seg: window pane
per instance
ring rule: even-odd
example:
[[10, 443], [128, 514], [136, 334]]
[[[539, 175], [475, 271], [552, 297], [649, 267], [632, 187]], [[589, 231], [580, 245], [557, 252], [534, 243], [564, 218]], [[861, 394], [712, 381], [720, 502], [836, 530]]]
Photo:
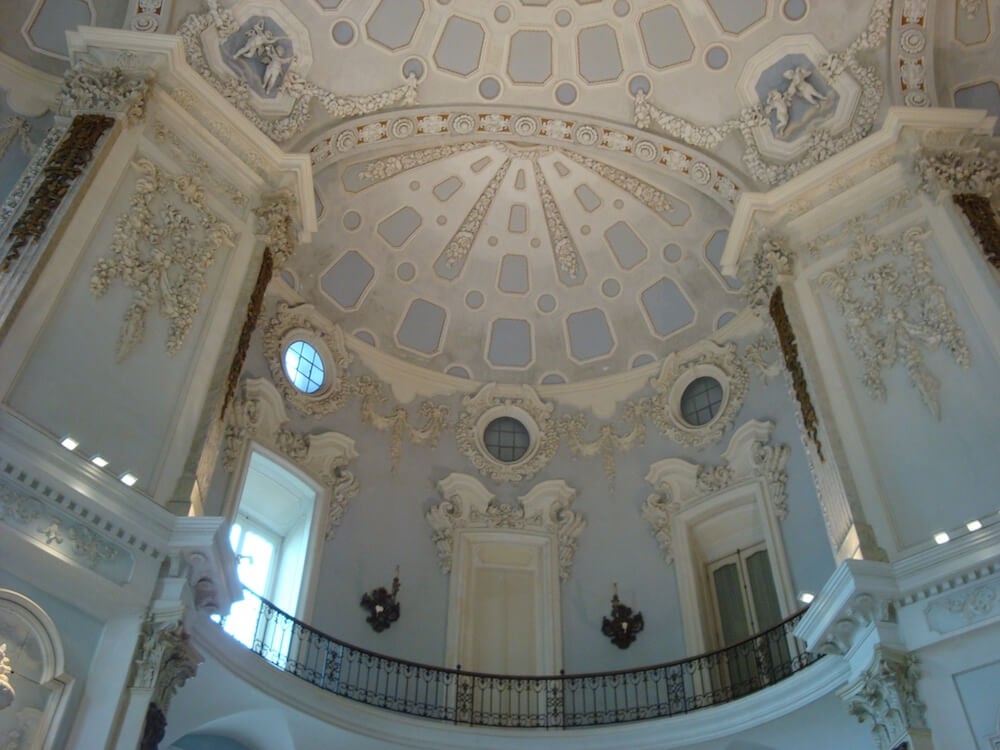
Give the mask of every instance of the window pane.
[[274, 545], [268, 540], [248, 529], [244, 534], [238, 570], [239, 576], [242, 583], [256, 593], [266, 597], [271, 593], [267, 589], [268, 578], [274, 551]]
[[741, 590], [737, 564], [733, 563], [717, 568], [713, 573], [724, 644], [729, 645], [747, 638], [751, 635]]
[[780, 607], [766, 550], [761, 550], [749, 556], [746, 561], [754, 609], [756, 614], [758, 630], [765, 630], [781, 621]]

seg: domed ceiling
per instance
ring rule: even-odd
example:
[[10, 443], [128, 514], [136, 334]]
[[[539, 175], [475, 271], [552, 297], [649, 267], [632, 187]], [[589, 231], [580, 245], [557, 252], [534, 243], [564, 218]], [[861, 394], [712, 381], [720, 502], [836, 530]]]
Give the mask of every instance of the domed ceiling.
[[321, 172], [318, 182], [324, 209], [314, 249], [299, 256], [292, 265], [306, 291], [312, 286], [323, 309], [355, 336], [406, 359], [454, 375], [476, 379], [555, 383], [575, 380], [644, 363], [705, 336], [727, 321], [741, 305], [734, 280], [725, 280], [718, 271], [728, 220], [726, 209], [681, 183], [668, 193], [608, 163], [566, 148], [495, 141], [472, 141], [394, 157], [364, 159]]
[[[947, 65], [968, 82], [994, 49], [989, 3], [968, 1], [949, 11], [919, 1], [838, 3], [803, 0], [292, 0], [275, 3], [178, 0], [173, 12], [191, 64], [282, 147], [312, 155], [320, 231], [289, 262], [284, 275], [297, 292], [361, 342], [427, 370], [480, 381], [553, 384], [597, 378], [656, 361], [721, 329], [742, 307], [739, 282], [719, 273], [727, 228], [741, 191], [771, 188], [865, 137], [881, 120], [891, 101], [923, 106], [937, 98], [927, 30], [966, 54]], [[954, 102], [990, 107], [997, 84], [978, 80], [947, 92]]]
[[464, 378], [540, 384], [575, 382], [647, 364], [713, 333], [742, 309], [738, 281], [722, 277], [719, 268], [731, 212], [744, 178], [689, 149], [682, 153], [632, 127], [635, 92], [666, 98], [672, 110], [709, 123], [735, 115], [744, 104], [736, 93], [745, 61], [780, 37], [819, 25], [830, 48], [846, 43], [865, 26], [867, 10], [853, 29], [831, 23], [827, 10], [811, 13], [806, 1], [714, 0], [691, 2], [426, 2], [422, 0], [376, 0], [363, 12], [352, 4], [327, 1], [333, 59], [350, 60], [350, 69], [313, 66], [313, 77], [331, 89], [344, 90], [348, 71], [366, 79], [381, 71], [380, 90], [409, 74], [418, 77], [421, 112], [431, 104], [449, 105], [414, 120], [379, 115], [298, 141], [314, 155], [321, 224], [310, 252], [297, 255], [291, 266], [299, 291], [357, 338], [412, 363]]

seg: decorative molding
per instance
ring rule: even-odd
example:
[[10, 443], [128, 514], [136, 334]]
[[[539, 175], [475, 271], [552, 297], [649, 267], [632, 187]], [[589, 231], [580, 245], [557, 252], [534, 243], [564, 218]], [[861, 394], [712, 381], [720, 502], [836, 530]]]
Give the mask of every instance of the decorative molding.
[[153, 119], [152, 130], [156, 141], [164, 145], [177, 164], [187, 173], [197, 177], [206, 185], [214, 187], [218, 193], [224, 195], [242, 217], [249, 203], [249, 197], [239, 188], [220, 174], [219, 170], [212, 167], [192, 150], [189, 146], [159, 119]]
[[35, 146], [31, 139], [31, 123], [27, 118], [19, 116], [7, 116], [0, 124], [0, 159], [4, 156], [11, 145], [16, 141], [26, 156], [31, 156]]
[[227, 375], [221, 413], [224, 416], [236, 392], [254, 332], [257, 328], [264, 301], [265, 293], [273, 275], [274, 266], [273, 257], [269, 249], [265, 247], [262, 252], [261, 263], [254, 286], [247, 304], [247, 309], [232, 361]]
[[103, 115], [91, 115], [75, 116], [64, 136], [44, 164], [42, 181], [36, 187], [23, 210], [14, 223], [7, 238], [12, 241], [0, 263], [0, 273], [7, 272], [20, 256], [22, 251], [29, 243], [38, 241], [45, 232], [68, 192], [90, 162], [97, 144], [114, 123], [114, 119]]
[[861, 722], [871, 721], [871, 730], [874, 741], [879, 750], [892, 750], [907, 740], [910, 730], [926, 730], [925, 705], [920, 701], [917, 686], [920, 674], [917, 658], [909, 654], [901, 653], [878, 646], [872, 663], [855, 686], [850, 689], [844, 696], [849, 712]]
[[[600, 177], [633, 196], [651, 210], [657, 213], [668, 212], [674, 208], [670, 196], [655, 186], [639, 178], [628, 172], [583, 154], [567, 149], [559, 149], [561, 153]], [[647, 141], [642, 143], [653, 146]]]
[[542, 204], [543, 212], [558, 275], [565, 279], [573, 280], [582, 279], [581, 270], [585, 273], [581, 256], [571, 236], [551, 190], [539, 166], [537, 154], [532, 154], [532, 163], [535, 184]]
[[67, 116], [86, 114], [122, 115], [126, 126], [133, 126], [142, 122], [145, 118], [151, 83], [151, 74], [147, 71], [97, 64], [81, 55], [65, 73], [63, 85], [57, 98], [56, 107], [58, 113]]
[[181, 621], [161, 620], [151, 614], [141, 628], [131, 684], [132, 689], [152, 691], [151, 702], [161, 709], [165, 715], [173, 697], [189, 678], [195, 676], [202, 657], [190, 643], [190, 638]]
[[[913, 167], [921, 181], [921, 187], [925, 190], [929, 190], [933, 187], [946, 190], [954, 194], [971, 193], [989, 197], [1000, 188], [1000, 151], [995, 148], [986, 148], [957, 145], [946, 149], [921, 148], [913, 158]], [[933, 133], [928, 140], [935, 140]]]
[[994, 618], [1000, 610], [1000, 580], [993, 578], [954, 594], [936, 599], [925, 607], [924, 614], [928, 627], [933, 631], [940, 634], [945, 634]]
[[455, 473], [438, 482], [438, 490], [444, 500], [427, 511], [425, 517], [433, 532], [432, 538], [436, 546], [442, 572], [449, 573], [457, 534], [465, 530], [482, 529], [522, 530], [550, 535], [557, 544], [560, 580], [567, 580], [573, 565], [578, 538], [587, 525], [584, 517], [570, 509], [577, 492], [562, 480], [549, 480], [536, 485], [525, 495], [518, 498], [519, 505], [495, 503], [496, 498], [476, 479], [468, 475]]
[[295, 217], [297, 213], [295, 196], [291, 191], [283, 190], [263, 197], [260, 205], [253, 210], [256, 221], [256, 232], [272, 255], [277, 268], [282, 267], [296, 250], [298, 244]]
[[786, 370], [789, 376], [791, 391], [799, 408], [804, 437], [811, 441], [821, 462], [825, 460], [823, 456], [822, 447], [819, 437], [819, 426], [818, 416], [812, 401], [799, 353], [794, 331], [784, 303], [783, 291], [780, 285], [775, 287], [769, 306], [769, 310], [777, 336]]
[[12, 671], [10, 659], [7, 655], [7, 643], [0, 643], [0, 711], [10, 706], [16, 698], [16, 693], [10, 681], [10, 675]]
[[444, 261], [445, 265], [450, 268], [458, 267], [457, 274], [464, 265], [465, 261], [480, 230], [481, 226], [493, 203], [512, 162], [512, 158], [508, 156], [503, 162], [480, 194], [456, 231], [443, 250], [440, 256]]
[[[836, 132], [818, 126], [805, 136], [804, 153], [799, 157], [784, 161], [772, 161], [763, 156], [754, 130], [762, 126], [770, 127], [768, 106], [775, 107], [778, 101], [758, 102], [743, 109], [738, 116], [716, 126], [700, 126], [662, 110], [651, 102], [643, 90], [634, 94], [634, 121], [640, 129], [649, 129], [654, 124], [669, 136], [701, 149], [710, 150], [716, 148], [730, 133], [739, 132], [744, 142], [743, 160], [753, 178], [765, 185], [774, 185], [784, 182], [836, 154], [865, 137], [872, 130], [885, 90], [876, 68], [862, 65], [858, 59], [858, 53], [879, 48], [887, 38], [890, 22], [892, 0], [874, 0], [866, 29], [844, 50], [830, 54], [815, 67], [835, 87], [838, 78], [849, 73], [861, 86], [860, 99], [847, 127]], [[791, 78], [788, 90], [777, 95], [787, 110], [785, 99], [789, 94], [804, 96], [809, 92]]]
[[635, 401], [626, 401], [622, 412], [627, 425], [624, 432], [618, 433], [612, 424], [600, 425], [598, 437], [592, 441], [584, 440], [583, 434], [587, 427], [587, 421], [583, 413], [562, 416], [559, 421], [559, 428], [574, 456], [592, 457], [601, 454], [606, 477], [613, 486], [616, 478], [616, 465], [615, 452], [625, 451], [644, 443], [646, 432], [644, 415], [650, 412], [650, 399], [642, 399]]
[[44, 174], [44, 169], [51, 155], [62, 140], [67, 128], [54, 125], [48, 132], [40, 145], [35, 149], [31, 160], [0, 208], [0, 231], [4, 230], [30, 191], [36, 184], [40, 176]]
[[864, 370], [862, 380], [872, 399], [885, 400], [887, 391], [881, 373], [901, 360], [927, 408], [936, 418], [940, 418], [939, 382], [924, 363], [924, 351], [944, 346], [958, 365], [968, 367], [970, 363], [970, 352], [954, 311], [947, 302], [944, 287], [933, 278], [931, 261], [922, 243], [931, 233], [925, 226], [915, 226], [906, 230], [899, 239], [888, 241], [878, 236], [859, 233], [851, 247], [848, 257], [821, 275], [819, 281], [839, 307], [844, 319], [848, 342]]
[[[274, 383], [285, 400], [304, 416], [318, 416], [335, 412], [343, 406], [352, 392], [347, 370], [354, 356], [347, 350], [342, 329], [338, 326], [333, 326], [310, 305], [291, 306], [281, 300], [277, 305], [275, 314], [264, 330], [263, 349]], [[295, 337], [303, 337], [318, 350], [323, 358], [325, 370], [323, 385], [314, 393], [305, 393], [294, 386], [288, 377], [283, 365], [284, 349]]]
[[286, 69], [276, 89], [278, 95], [288, 95], [293, 103], [287, 115], [267, 120], [250, 105], [252, 90], [246, 82], [234, 77], [223, 77], [214, 72], [209, 64], [204, 47], [203, 33], [211, 29], [219, 44], [238, 31], [240, 25], [230, 10], [219, 6], [218, 0], [206, 0], [208, 13], [189, 15], [180, 26], [178, 34], [183, 41], [187, 62], [225, 98], [266, 135], [276, 142], [286, 141], [301, 131], [310, 119], [310, 105], [316, 100], [335, 120], [372, 113], [394, 106], [414, 105], [417, 95], [417, 80], [415, 75], [407, 76], [405, 83], [384, 91], [363, 96], [339, 95], [310, 82], [294, 69]]
[[746, 254], [739, 267], [738, 275], [744, 286], [744, 297], [751, 308], [759, 312], [766, 310], [770, 304], [775, 290], [778, 286], [780, 277], [793, 275], [795, 260], [788, 250], [786, 241], [782, 238], [767, 236], [756, 238], [756, 250]]
[[141, 158], [132, 163], [139, 174], [130, 203], [130, 210], [120, 216], [115, 225], [109, 256], [98, 259], [92, 272], [90, 288], [94, 297], [101, 298], [117, 277], [134, 292], [119, 336], [117, 361], [124, 360], [144, 336], [146, 316], [151, 307], [158, 306], [162, 316], [170, 322], [165, 350], [172, 356], [180, 349], [197, 316], [206, 284], [206, 274], [222, 248], [235, 246], [236, 233], [207, 207], [201, 179], [191, 174], [169, 175], [150, 159]]
[[[463, 398], [463, 410], [455, 427], [458, 448], [480, 472], [497, 481], [521, 481], [531, 477], [550, 462], [560, 443], [559, 422], [552, 417], [553, 405], [541, 400], [535, 390], [527, 385], [513, 386], [490, 383], [485, 385], [474, 395]], [[501, 416], [512, 416], [525, 425], [531, 438], [530, 447], [520, 460], [509, 463], [501, 462], [488, 451], [483, 442], [483, 431], [489, 422]]]
[[928, 0], [905, 0], [896, 3], [893, 20], [891, 62], [890, 68], [895, 90], [894, 99], [909, 107], [928, 107], [936, 105], [936, 96], [933, 83], [933, 1], [929, 4]]
[[345, 435], [335, 432], [304, 434], [287, 429], [288, 417], [279, 391], [267, 379], [249, 379], [244, 382], [226, 413], [222, 459], [224, 468], [229, 472], [233, 472], [246, 452], [248, 443], [252, 440], [288, 459], [316, 481], [330, 490], [330, 504], [327, 511], [325, 539], [332, 539], [352, 498], [358, 494], [361, 485], [347, 467], [357, 456], [353, 440]]
[[674, 560], [673, 544], [674, 520], [678, 513], [730, 488], [758, 481], [766, 491], [765, 496], [769, 511], [780, 521], [787, 517], [787, 475], [785, 469], [789, 453], [788, 446], [771, 444], [770, 437], [774, 426], [771, 422], [748, 421], [735, 431], [719, 465], [714, 466], [694, 464], [680, 459], [666, 459], [653, 465], [645, 478], [654, 488], [654, 492], [647, 497], [642, 506], [642, 516], [649, 525], [668, 563]]
[[[622, 160], [635, 159], [645, 169], [661, 169], [667, 176], [681, 181], [730, 211], [734, 209], [743, 190], [743, 183], [739, 176], [713, 160], [680, 142], [601, 120], [576, 117], [568, 121], [543, 113], [509, 109], [497, 106], [482, 105], [475, 108], [436, 109], [426, 108], [401, 115], [389, 114], [336, 126], [312, 142], [309, 153], [316, 172], [342, 157], [370, 149], [405, 148], [404, 142], [450, 136], [452, 140], [481, 144], [483, 138], [498, 142], [574, 149], [614, 155]], [[433, 160], [452, 154], [436, 154], [436, 143], [434, 148], [409, 152]], [[385, 166], [396, 171], [403, 163], [386, 156]], [[450, 144], [441, 148], [460, 150], [460, 145]], [[613, 175], [609, 170], [601, 170], [609, 178]]]
[[988, 197], [971, 193], [953, 194], [952, 200], [965, 216], [986, 260], [994, 268], [1000, 271], [1000, 224], [998, 220], [997, 213]]
[[42, 485], [35, 491], [23, 490], [0, 479], [0, 522], [55, 554], [89, 569], [115, 583], [125, 585], [132, 577], [135, 561], [133, 555], [124, 547], [94, 530], [86, 520], [77, 519], [55, 504], [65, 498]]
[[149, 33], [161, 33], [166, 32], [166, 24], [162, 22], [169, 20], [172, 0], [130, 0], [129, 6], [124, 27], [134, 31]]
[[409, 412], [403, 405], [396, 405], [388, 416], [379, 413], [376, 409], [377, 404], [384, 403], [387, 399], [383, 388], [380, 383], [367, 375], [356, 378], [352, 386], [353, 390], [360, 398], [361, 420], [381, 431], [388, 432], [390, 436], [390, 455], [392, 472], [396, 469], [401, 456], [402, 445], [404, 438], [415, 445], [427, 445], [435, 448], [442, 432], [446, 429], [449, 410], [447, 406], [437, 405], [430, 401], [425, 401], [419, 406], [418, 414], [424, 420], [421, 427], [414, 427], [411, 423]]
[[[732, 425], [741, 408], [749, 387], [749, 373], [741, 361], [735, 343], [720, 345], [706, 338], [682, 352], [674, 352], [665, 359], [659, 374], [649, 382], [656, 392], [649, 405], [650, 418], [662, 434], [682, 445], [693, 447], [707, 444], [719, 439]], [[723, 400], [715, 417], [705, 425], [697, 426], [688, 424], [681, 415], [680, 400], [684, 390], [693, 380], [702, 375], [714, 377], [723, 388]]]

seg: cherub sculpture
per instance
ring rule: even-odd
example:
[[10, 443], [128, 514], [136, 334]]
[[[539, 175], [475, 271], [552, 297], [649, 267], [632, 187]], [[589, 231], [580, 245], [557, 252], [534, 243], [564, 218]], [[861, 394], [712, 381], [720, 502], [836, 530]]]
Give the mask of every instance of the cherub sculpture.
[[817, 89], [807, 80], [812, 74], [811, 70], [804, 66], [798, 66], [783, 73], [784, 77], [790, 81], [786, 93], [790, 99], [797, 95], [801, 97], [808, 103], [815, 106], [819, 106], [821, 102], [826, 99], [826, 96], [819, 93]]

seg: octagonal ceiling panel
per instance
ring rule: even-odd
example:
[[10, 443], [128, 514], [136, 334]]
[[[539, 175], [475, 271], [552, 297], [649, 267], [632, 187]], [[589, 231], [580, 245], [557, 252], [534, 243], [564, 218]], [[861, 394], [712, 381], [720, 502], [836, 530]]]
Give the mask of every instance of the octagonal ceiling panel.
[[303, 291], [347, 331], [367, 331], [382, 350], [438, 372], [461, 371], [477, 380], [538, 383], [555, 374], [569, 383], [629, 368], [644, 352], [666, 354], [714, 331], [718, 309], [740, 307], [739, 296], [716, 271], [718, 238], [728, 224], [728, 214], [713, 200], [678, 182], [666, 190], [644, 180], [628, 180], [616, 165], [561, 148], [484, 141], [461, 143], [361, 160], [320, 171], [316, 182], [328, 211], [310, 253], [299, 253], [290, 261]]

